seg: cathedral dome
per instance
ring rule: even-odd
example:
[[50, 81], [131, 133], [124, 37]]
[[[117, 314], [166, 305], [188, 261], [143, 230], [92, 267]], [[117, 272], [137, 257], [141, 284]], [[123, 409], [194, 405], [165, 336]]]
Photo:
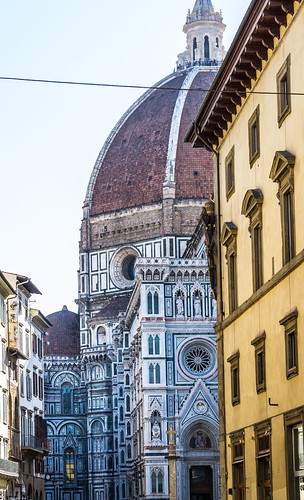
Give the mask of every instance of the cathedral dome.
[[62, 310], [51, 314], [47, 316], [48, 321], [53, 325], [47, 331], [48, 335], [45, 337], [44, 348], [44, 355], [49, 356], [79, 356], [80, 350], [79, 315], [68, 310], [66, 306], [63, 306]]
[[195, 119], [206, 92], [210, 87], [225, 53], [222, 43], [222, 37], [225, 26], [222, 22], [221, 13], [215, 11], [211, 0], [196, 0], [192, 13], [188, 13], [184, 31], [187, 35], [186, 51], [178, 55], [177, 71], [163, 79], [141, 96], [121, 118], [110, 134], [99, 154], [89, 182], [84, 207], [84, 218], [93, 217], [112, 212], [163, 202], [170, 192], [170, 198], [177, 201], [209, 198], [213, 191], [213, 163], [209, 153], [201, 148], [194, 150], [190, 144], [184, 143], [184, 138], [191, 123]]
[[175, 199], [208, 198], [213, 191], [212, 176], [212, 163], [209, 153], [200, 149], [194, 151], [190, 144], [184, 144], [184, 138], [189, 126], [197, 114], [206, 91], [210, 86], [216, 74], [213, 68], [209, 68], [190, 65], [185, 70], [174, 73], [157, 84], [158, 89], [154, 88], [148, 91], [126, 112], [113, 130], [98, 157], [87, 189], [86, 204], [90, 209], [91, 216], [162, 201], [164, 186], [175, 187]]

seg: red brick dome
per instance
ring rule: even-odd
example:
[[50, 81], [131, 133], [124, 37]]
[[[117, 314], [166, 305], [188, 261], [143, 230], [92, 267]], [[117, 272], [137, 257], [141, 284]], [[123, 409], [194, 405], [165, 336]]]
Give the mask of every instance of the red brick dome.
[[[147, 91], [124, 115], [113, 130], [100, 153], [96, 162], [89, 184], [85, 203], [90, 207], [90, 215], [95, 215], [161, 201], [163, 196], [163, 185], [167, 182], [175, 183], [175, 199], [208, 198], [213, 191], [213, 167], [209, 152], [199, 149], [194, 151], [190, 144], [184, 144], [184, 138], [189, 127], [197, 114], [205, 93], [210, 86], [216, 74], [216, 70], [195, 66], [190, 69], [173, 74], [158, 84], [159, 89]], [[193, 89], [204, 89], [198, 91]]]
[[48, 329], [44, 342], [44, 356], [76, 356], [80, 354], [80, 338], [79, 319], [79, 315], [68, 310], [64, 305], [62, 310], [51, 314], [47, 316], [48, 321], [52, 324], [52, 327]]

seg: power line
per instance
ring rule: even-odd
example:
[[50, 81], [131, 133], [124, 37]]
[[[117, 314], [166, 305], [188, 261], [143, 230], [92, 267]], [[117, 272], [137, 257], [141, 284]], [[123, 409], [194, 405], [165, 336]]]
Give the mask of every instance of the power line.
[[[34, 83], [40, 83], [62, 85], [85, 86], [117, 88], [139, 89], [144, 90], [186, 91], [197, 92], [208, 92], [210, 91], [214, 93], [225, 94], [235, 94], [235, 90], [222, 90], [222, 91], [213, 89], [195, 88], [166, 87], [160, 86], [150, 86], [134, 85], [88, 82], [70, 81], [58, 80], [38, 79], [30, 78], [14, 77], [0, 76], [0, 80], [7, 81], [14, 81]], [[300, 92], [289, 92], [289, 93], [270, 91], [244, 91], [246, 90], [237, 92], [247, 95], [253, 94], [266, 95], [277, 95], [304, 96], [304, 93]]]

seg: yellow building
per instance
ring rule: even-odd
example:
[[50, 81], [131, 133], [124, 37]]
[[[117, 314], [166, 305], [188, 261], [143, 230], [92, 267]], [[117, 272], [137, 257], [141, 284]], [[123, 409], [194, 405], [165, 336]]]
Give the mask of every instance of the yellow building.
[[[216, 263], [217, 277], [216, 293], [218, 302], [217, 331], [219, 366], [222, 498], [249, 499], [300, 500], [304, 498], [303, 418], [304, 412], [304, 306], [302, 286], [304, 281], [304, 234], [302, 217], [304, 212], [304, 66], [302, 61], [304, 50], [304, 3], [285, 0], [253, 0], [224, 62], [186, 138], [195, 147], [205, 147], [214, 152], [215, 170], [215, 219], [210, 211], [205, 215], [210, 257]], [[211, 250], [216, 241], [217, 253]]]

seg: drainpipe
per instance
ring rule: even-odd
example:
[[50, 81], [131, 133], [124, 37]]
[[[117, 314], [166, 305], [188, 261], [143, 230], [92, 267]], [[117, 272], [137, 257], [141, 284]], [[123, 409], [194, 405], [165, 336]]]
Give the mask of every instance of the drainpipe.
[[219, 363], [218, 370], [219, 388], [221, 396], [219, 399], [223, 402], [222, 408], [219, 416], [220, 428], [220, 443], [223, 448], [223, 457], [221, 457], [223, 465], [222, 469], [224, 473], [224, 477], [222, 479], [222, 484], [224, 485], [223, 498], [227, 498], [227, 476], [228, 478], [227, 464], [226, 426], [225, 399], [224, 354], [224, 344], [222, 324], [224, 318], [223, 303], [222, 271], [221, 235], [221, 195], [220, 172], [220, 154], [214, 147], [214, 153], [216, 157], [216, 168], [217, 208], [217, 251], [218, 265], [217, 280], [219, 307], [219, 312], [217, 320], [217, 337], [218, 359]]
[[218, 151], [214, 148], [214, 153], [216, 157], [216, 165], [217, 187], [217, 242], [218, 264], [218, 289], [219, 305], [220, 325], [222, 322], [224, 317], [223, 304], [222, 276], [222, 265], [221, 242], [221, 213], [220, 196], [221, 192], [220, 185], [220, 156]]
[[[223, 303], [222, 270], [221, 237], [221, 202], [220, 167], [220, 155], [217, 149], [214, 147], [210, 150], [210, 145], [206, 143], [205, 139], [200, 134], [199, 128], [195, 122], [194, 124], [194, 131], [196, 135], [202, 142], [207, 150], [211, 151], [215, 154], [216, 160], [216, 179], [217, 201], [216, 205], [217, 217], [216, 225], [217, 235], [216, 241], [217, 247], [217, 291], [218, 311], [216, 327], [217, 339], [218, 367], [218, 374], [219, 400], [225, 402], [224, 355], [224, 347], [222, 327], [222, 322], [224, 318]], [[221, 482], [224, 487], [222, 490], [222, 499], [227, 498], [227, 479], [228, 475], [227, 466], [226, 426], [225, 404], [224, 403], [219, 415], [220, 429], [220, 457], [222, 448], [223, 450], [221, 462], [223, 465], [224, 476]]]

